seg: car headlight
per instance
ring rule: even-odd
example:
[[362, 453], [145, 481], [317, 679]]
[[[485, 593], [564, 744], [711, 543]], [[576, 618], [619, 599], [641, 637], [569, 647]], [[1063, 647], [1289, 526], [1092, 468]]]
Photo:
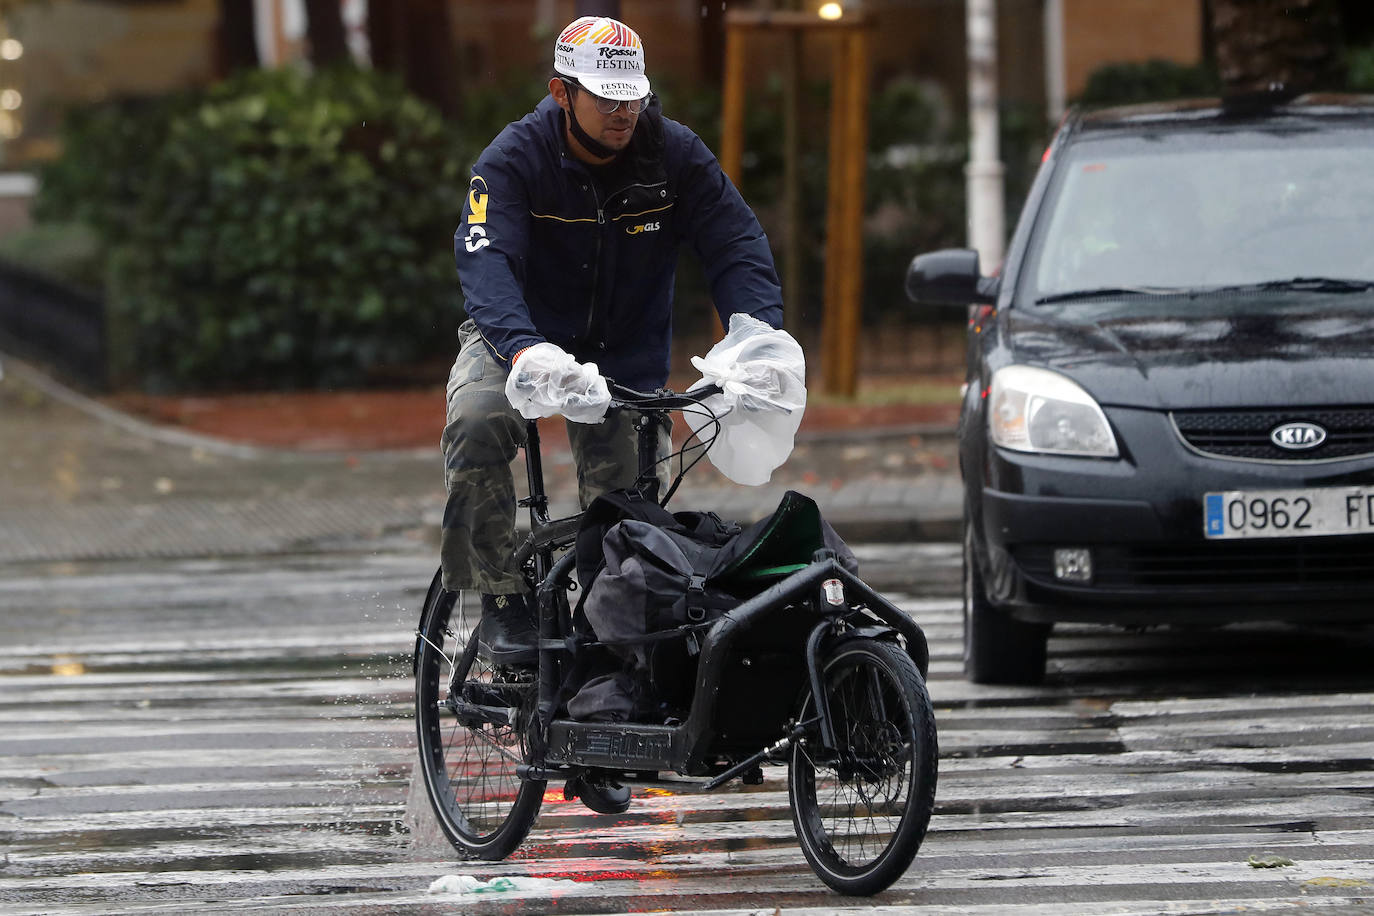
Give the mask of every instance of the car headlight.
[[1104, 414], [1094, 399], [1075, 382], [1055, 372], [1028, 366], [1010, 366], [996, 371], [990, 383], [988, 420], [991, 439], [996, 445], [1016, 451], [1113, 458], [1119, 455], [1115, 438]]

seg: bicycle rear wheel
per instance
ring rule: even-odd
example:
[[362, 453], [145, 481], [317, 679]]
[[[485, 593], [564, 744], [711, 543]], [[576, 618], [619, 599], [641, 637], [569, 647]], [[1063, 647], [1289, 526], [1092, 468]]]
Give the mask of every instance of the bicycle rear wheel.
[[471, 636], [479, 615], [468, 621], [455, 614], [456, 594], [442, 590], [438, 574], [427, 596], [416, 652], [416, 715], [420, 764], [430, 802], [442, 829], [456, 848], [470, 856], [490, 860], [502, 859], [518, 847], [531, 828], [541, 805], [545, 781], [520, 778], [515, 768], [526, 760], [525, 731], [532, 718], [537, 690], [533, 671], [495, 668], [477, 654], [477, 640]]
[[[833, 752], [824, 749], [817, 729], [792, 746], [788, 778], [793, 820], [803, 852], [817, 875], [834, 890], [851, 895], [872, 895], [888, 887], [907, 870], [926, 833], [934, 802], [938, 754], [933, 710], [921, 675], [908, 654], [892, 643], [863, 638], [841, 644], [823, 663], [823, 682], [838, 747]], [[809, 690], [803, 704], [800, 722], [815, 718], [816, 700]]]

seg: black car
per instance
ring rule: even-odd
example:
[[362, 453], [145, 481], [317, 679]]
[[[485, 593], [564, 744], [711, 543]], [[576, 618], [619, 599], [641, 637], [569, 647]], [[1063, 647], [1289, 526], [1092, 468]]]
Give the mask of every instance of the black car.
[[905, 284], [913, 301], [965, 306], [970, 316], [968, 374], [960, 424], [960, 463], [965, 486], [965, 673], [977, 683], [1032, 683], [1044, 678], [1047, 638], [1054, 621], [1130, 624], [1220, 624], [1258, 620], [1374, 622], [1374, 167], [1374, 97], [1311, 97], [1240, 106], [1214, 100], [1107, 110], [1068, 117], [1055, 135], [1016, 227], [1000, 277], [981, 278], [976, 252], [956, 249], [920, 255], [911, 264]]

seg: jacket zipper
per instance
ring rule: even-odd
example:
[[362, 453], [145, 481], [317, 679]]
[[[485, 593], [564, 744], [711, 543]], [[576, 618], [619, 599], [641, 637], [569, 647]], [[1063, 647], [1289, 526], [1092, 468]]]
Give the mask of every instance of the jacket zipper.
[[584, 340], [589, 338], [592, 328], [596, 312], [600, 264], [603, 241], [602, 237], [605, 220], [603, 202], [598, 198], [594, 182], [589, 181], [588, 185], [596, 207], [598, 228], [593, 258], [593, 272], [591, 280], [591, 296], [583, 336]]
[[[588, 185], [596, 207], [598, 230], [595, 248], [592, 281], [592, 290], [583, 337], [591, 344], [590, 338], [595, 318], [604, 231], [606, 220], [603, 200], [598, 197], [595, 183], [589, 180]], [[656, 182], [652, 184], [635, 183], [624, 186], [617, 190], [615, 194], [625, 193], [635, 188], [649, 188], [660, 187], [666, 189], [667, 182]]]

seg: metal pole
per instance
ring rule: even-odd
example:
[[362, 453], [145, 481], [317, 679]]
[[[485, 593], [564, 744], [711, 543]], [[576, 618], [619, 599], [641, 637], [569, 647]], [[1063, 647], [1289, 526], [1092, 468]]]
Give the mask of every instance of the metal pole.
[[1066, 86], [1063, 4], [1061, 0], [1045, 0], [1043, 18], [1047, 115], [1050, 123], [1057, 123], [1065, 112], [1067, 95]]
[[1004, 167], [999, 158], [998, 139], [996, 19], [995, 0], [966, 0], [970, 138], [970, 159], [966, 167], [969, 245], [979, 252], [984, 272], [992, 271], [1001, 264], [1004, 251], [1005, 220], [1003, 194]]

